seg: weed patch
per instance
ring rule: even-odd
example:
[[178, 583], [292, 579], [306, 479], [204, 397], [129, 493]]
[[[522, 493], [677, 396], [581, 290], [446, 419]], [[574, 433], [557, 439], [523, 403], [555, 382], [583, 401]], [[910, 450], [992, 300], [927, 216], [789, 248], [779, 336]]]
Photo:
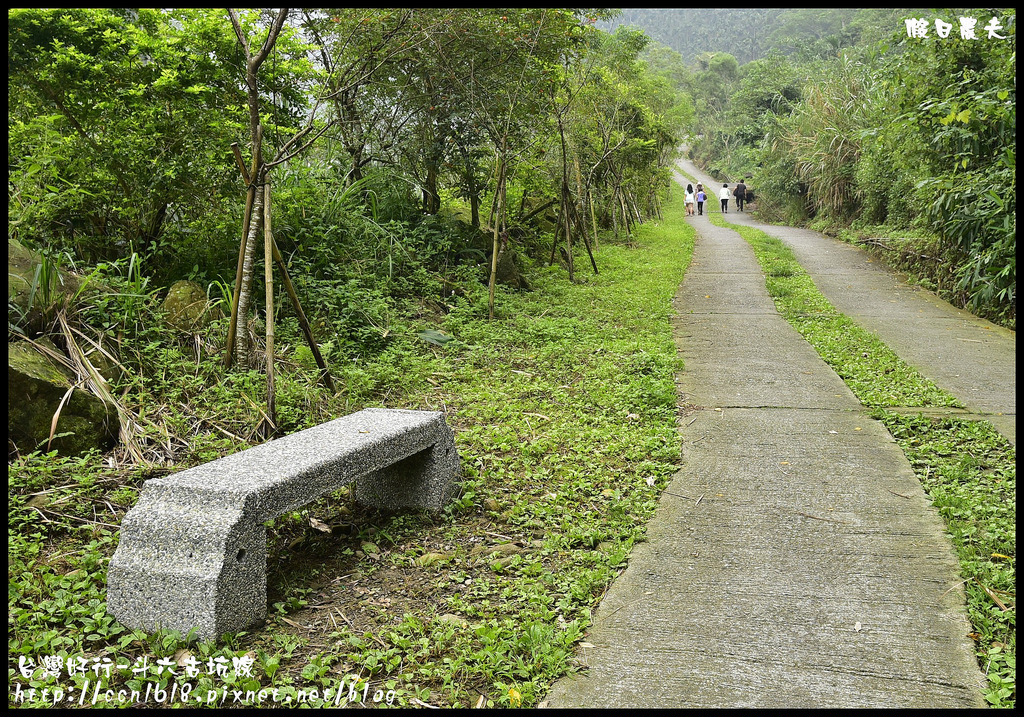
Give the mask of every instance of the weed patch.
[[[222, 372], [212, 346], [195, 355], [143, 336], [136, 360], [153, 368], [151, 379], [129, 379], [125, 401], [190, 441], [163, 464], [124, 472], [100, 455], [71, 460], [37, 452], [9, 462], [9, 656], [10, 706], [51, 706], [56, 692], [71, 706], [148, 705], [231, 706], [330, 705], [474, 707], [534, 706], [555, 680], [571, 671], [571, 652], [590, 622], [590, 614], [644, 533], [661, 491], [680, 465], [673, 375], [680, 367], [670, 329], [671, 301], [688, 265], [694, 237], [677, 201], [665, 208], [672, 229], [646, 224], [627, 243], [604, 242], [597, 256], [600, 274], [581, 273], [572, 283], [558, 267], [533, 266], [530, 292], [499, 291], [499, 317], [489, 322], [481, 291], [451, 297], [449, 314], [435, 323], [394, 314], [385, 348], [374, 356], [328, 352], [340, 396], [325, 397], [307, 356], [298, 351], [280, 375], [279, 411], [292, 431], [371, 405], [446, 411], [463, 461], [462, 492], [442, 515], [377, 513], [355, 505], [345, 490], [277, 519], [269, 528], [268, 620], [264, 626], [208, 643], [170, 632], [143, 633], [120, 626], [105, 611], [106, 566], [117, 544], [117, 527], [145, 479], [241, 449], [251, 443], [264, 387], [258, 372]], [[416, 338], [425, 329], [443, 331], [450, 339], [440, 345]]]

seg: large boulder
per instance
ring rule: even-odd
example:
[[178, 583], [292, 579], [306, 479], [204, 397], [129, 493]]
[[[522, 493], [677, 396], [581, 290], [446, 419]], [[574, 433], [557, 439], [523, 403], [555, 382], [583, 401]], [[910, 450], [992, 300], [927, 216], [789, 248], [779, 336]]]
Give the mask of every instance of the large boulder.
[[499, 251], [496, 267], [495, 278], [496, 283], [518, 290], [529, 290], [529, 285], [527, 281], [523, 276], [518, 267], [518, 261], [515, 252], [508, 248]]
[[30, 342], [9, 343], [9, 380], [8, 384], [9, 422], [9, 441], [20, 453], [27, 453], [39, 448], [45, 450], [54, 415], [59, 411], [59, 417], [54, 433], [55, 437], [50, 447], [63, 455], [80, 455], [92, 449], [109, 450], [116, 443], [120, 426], [116, 409], [88, 391], [74, 387], [65, 402], [64, 398], [74, 383], [64, 370]]
[[165, 312], [166, 322], [171, 328], [188, 333], [198, 333], [207, 327], [212, 320], [222, 317], [219, 310], [212, 309], [205, 292], [198, 284], [184, 279], [175, 283], [170, 287], [162, 305]]
[[69, 303], [83, 291], [88, 280], [62, 268], [53, 261], [24, 246], [16, 239], [9, 237], [8, 266], [9, 324], [24, 328], [27, 333], [37, 333], [43, 330], [48, 315], [52, 320], [52, 313], [55, 308]]

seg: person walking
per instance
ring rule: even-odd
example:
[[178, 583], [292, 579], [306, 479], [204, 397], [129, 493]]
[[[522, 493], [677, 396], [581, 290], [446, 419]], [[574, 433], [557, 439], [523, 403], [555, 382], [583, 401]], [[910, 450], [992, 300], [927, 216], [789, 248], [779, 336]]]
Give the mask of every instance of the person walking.
[[721, 207], [722, 213], [727, 213], [728, 209], [728, 201], [731, 196], [731, 192], [729, 188], [727, 183], [724, 183], [721, 190], [719, 192], [719, 197], [721, 201]]
[[688, 184], [686, 188], [685, 198], [686, 214], [688, 216], [694, 216], [694, 208], [695, 196], [692, 184]]
[[746, 186], [742, 180], [740, 180], [733, 191], [733, 195], [735, 198], [738, 211], [743, 212], [743, 209], [746, 196]]
[[697, 207], [698, 215], [703, 215], [703, 210], [704, 204], [706, 200], [706, 195], [701, 184], [697, 185], [696, 199], [696, 203]]

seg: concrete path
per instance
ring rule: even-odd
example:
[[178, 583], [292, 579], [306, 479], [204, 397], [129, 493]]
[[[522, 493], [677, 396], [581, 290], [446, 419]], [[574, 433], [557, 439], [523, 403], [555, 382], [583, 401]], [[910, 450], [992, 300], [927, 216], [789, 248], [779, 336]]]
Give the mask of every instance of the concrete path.
[[[1015, 332], [1009, 330], [954, 307], [930, 291], [907, 283], [863, 249], [809, 230], [765, 224], [757, 221], [750, 213], [736, 211], [732, 200], [727, 218], [728, 222], [755, 227], [785, 242], [793, 251], [798, 261], [833, 306], [882, 340], [905, 361], [963, 403], [969, 411], [989, 421], [1015, 445]], [[678, 164], [688, 175], [701, 179], [706, 186], [719, 187], [723, 183], [713, 180], [685, 159]]]
[[[974, 656], [955, 557], [942, 523], [897, 445], [879, 422], [872, 420], [841, 380], [776, 312], [751, 249], [735, 232], [715, 227], [704, 217], [693, 217], [699, 235], [692, 262], [676, 298], [676, 337], [686, 367], [678, 382], [685, 406], [680, 426], [684, 444], [684, 466], [667, 489], [648, 528], [648, 541], [635, 547], [627, 570], [616, 580], [599, 607], [582, 652], [590, 670], [557, 683], [542, 704], [551, 707], [829, 707], [981, 707], [983, 678]], [[847, 275], [847, 284], [860, 288], [859, 279]]]

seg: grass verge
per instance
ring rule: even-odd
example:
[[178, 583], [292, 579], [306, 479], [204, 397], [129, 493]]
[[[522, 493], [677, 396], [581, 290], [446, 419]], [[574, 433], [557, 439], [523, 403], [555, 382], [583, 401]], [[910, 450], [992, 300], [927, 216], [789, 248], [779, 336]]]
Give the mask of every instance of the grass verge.
[[[680, 460], [674, 376], [681, 367], [670, 330], [671, 301], [689, 262], [694, 237], [677, 199], [665, 208], [665, 224], [642, 226], [628, 244], [602, 243], [598, 275], [582, 272], [573, 284], [558, 267], [535, 269], [532, 292], [500, 294], [498, 319], [488, 322], [481, 296], [456, 299], [441, 328], [452, 338], [441, 347], [413, 340], [390, 349], [388, 407], [444, 409], [455, 432], [464, 472], [461, 495], [442, 515], [373, 513], [354, 505], [344, 491], [274, 521], [269, 530], [269, 615], [264, 626], [212, 642], [193, 642], [174, 632], [129, 631], [105, 611], [106, 567], [117, 543], [117, 527], [145, 479], [183, 466], [120, 472], [98, 454], [72, 459], [36, 452], [9, 463], [9, 706], [362, 706], [514, 707], [535, 705], [555, 679], [572, 671], [571, 650], [589, 624], [591, 611], [625, 563]], [[169, 370], [180, 391], [191, 381], [205, 401], [246, 395], [253, 406], [260, 402], [260, 380], [241, 374], [218, 375], [213, 361], [209, 373]], [[195, 458], [208, 459], [245, 446], [233, 424], [215, 421], [232, 440], [208, 441]], [[319, 423], [322, 409], [295, 383], [293, 409]], [[340, 380], [369, 380], [366, 367], [342, 372]], [[199, 435], [200, 424], [182, 415], [181, 428]], [[375, 402], [346, 402], [350, 412]]]

